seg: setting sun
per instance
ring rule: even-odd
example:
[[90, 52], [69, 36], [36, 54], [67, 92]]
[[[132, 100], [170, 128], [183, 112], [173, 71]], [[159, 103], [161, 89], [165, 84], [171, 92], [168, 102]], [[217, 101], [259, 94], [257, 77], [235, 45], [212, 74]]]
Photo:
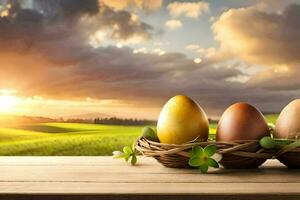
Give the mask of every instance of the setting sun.
[[16, 105], [18, 100], [17, 97], [11, 95], [7, 95], [5, 94], [0, 96], [0, 112], [11, 112], [14, 108]]

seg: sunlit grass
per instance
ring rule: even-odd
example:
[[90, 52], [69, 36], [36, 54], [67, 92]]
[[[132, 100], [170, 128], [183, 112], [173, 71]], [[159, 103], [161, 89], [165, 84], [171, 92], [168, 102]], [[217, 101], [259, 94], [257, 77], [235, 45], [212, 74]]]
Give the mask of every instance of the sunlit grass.
[[123, 146], [133, 143], [140, 133], [142, 128], [141, 126], [121, 126], [99, 125], [87, 124], [65, 123], [46, 123], [42, 124], [39, 124], [17, 127], [21, 129], [5, 128], [0, 129], [0, 155], [64, 155], [111, 155], [112, 150], [121, 150]]
[[[124, 146], [132, 144], [140, 134], [143, 126], [124, 126], [102, 125], [89, 124], [69, 123], [41, 123], [39, 124], [33, 124], [24, 126], [20, 126], [12, 128], [0, 128], [0, 155], [8, 155], [12, 156], [16, 155], [33, 156], [57, 156], [68, 155], [79, 156], [88, 155], [92, 156], [101, 155], [111, 155], [112, 151], [117, 150], [121, 150]], [[216, 131], [217, 124], [210, 124], [210, 138], [213, 139]], [[268, 122], [275, 123], [278, 115], [267, 115], [266, 118]]]

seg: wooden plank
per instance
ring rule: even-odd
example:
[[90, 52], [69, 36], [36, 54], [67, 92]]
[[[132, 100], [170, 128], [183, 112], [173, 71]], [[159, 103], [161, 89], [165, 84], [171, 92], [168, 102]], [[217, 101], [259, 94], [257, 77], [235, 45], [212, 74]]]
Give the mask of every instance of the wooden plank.
[[154, 199], [170, 199], [183, 200], [192, 198], [195, 199], [206, 199], [223, 200], [227, 199], [234, 200], [245, 198], [249, 199], [262, 200], [274, 199], [279, 200], [299, 199], [300, 195], [300, 170], [289, 170], [276, 160], [270, 160], [263, 165], [260, 169], [248, 170], [217, 170], [210, 174], [199, 174], [197, 170], [185, 169], [173, 169], [167, 168], [157, 163], [154, 159], [150, 158], [139, 157], [140, 164], [137, 166], [131, 166], [125, 163], [121, 160], [115, 160], [110, 157], [0, 157], [0, 198], [9, 199], [37, 199], [41, 198], [46, 200], [55, 199], [64, 199], [71, 200], [79, 199], [83, 200], [100, 199], [112, 200], [139, 199], [147, 200]]
[[[59, 165], [66, 166], [66, 165], [73, 166], [114, 166], [123, 164], [127, 165], [119, 159], [113, 159], [112, 156], [77, 156], [79, 157], [63, 156], [52, 157], [44, 156], [14, 156], [12, 157], [0, 157], [0, 165], [8, 166], [21, 165], [33, 166], [38, 165], [38, 166], [42, 165], [47, 166]], [[159, 166], [158, 162], [154, 159], [150, 157], [138, 156], [138, 164], [145, 166]], [[285, 166], [278, 161], [274, 159], [275, 160], [269, 160], [264, 163], [264, 166]]]
[[[213, 182], [222, 183], [234, 182], [239, 183], [247, 182], [252, 183], [299, 183], [300, 179], [299, 175], [300, 171], [298, 170], [277, 169], [277, 168], [265, 170], [261, 169], [255, 170], [240, 171], [232, 170], [220, 170], [210, 174], [201, 174], [196, 170], [178, 170], [178, 174], [174, 168], [170, 174], [166, 168], [161, 171], [157, 169], [153, 171], [149, 168], [145, 171], [142, 166], [138, 167], [131, 167], [125, 168], [117, 166], [106, 168], [94, 166], [66, 166], [62, 167], [58, 166], [0, 166], [0, 181], [4, 182], [7, 181], [27, 181], [31, 182], [38, 181], [63, 182], [90, 182], [113, 183], [167, 183], [171, 182], [188, 183], [209, 183]], [[181, 173], [182, 171], [189, 172], [194, 172], [192, 173]]]
[[111, 195], [92, 194], [76, 195], [72, 195], [58, 194], [54, 195], [50, 194], [11, 194], [1, 195], [0, 193], [0, 199], [11, 200], [42, 200], [40, 199], [47, 200], [192, 200], [190, 199], [197, 200], [239, 200], [243, 199], [248, 200], [299, 200], [299, 196], [295, 195], [289, 195], [267, 194], [268, 195], [260, 194], [261, 195], [254, 194], [250, 194], [245, 195], [241, 194], [233, 195], [192, 195], [186, 194], [182, 195], [159, 195], [153, 194], [149, 195], [133, 194], [115, 195], [109, 194]]
[[220, 183], [162, 183], [158, 184], [154, 183], [82, 183], [75, 183], [69, 182], [65, 183], [55, 182], [4, 182], [0, 184], [0, 190], [2, 194], [113, 194], [117, 195], [128, 194], [157, 194], [161, 195], [176, 194], [186, 194], [193, 195], [197, 194], [206, 195], [226, 195], [245, 194], [243, 195], [252, 194], [266, 194], [289, 195], [300, 195], [300, 183], [228, 183], [224, 184]]
[[[206, 183], [217, 182], [221, 183], [234, 182], [252, 182], [271, 183], [275, 182], [280, 183], [296, 183], [300, 182], [299, 174], [300, 170], [289, 170], [277, 161], [273, 160], [268, 161], [261, 169], [247, 170], [215, 170], [210, 175], [200, 174], [198, 170], [186, 169], [171, 169], [160, 165], [153, 159], [139, 157], [141, 165], [135, 166], [130, 166], [122, 160], [115, 160], [110, 157], [22, 157], [2, 157], [0, 161], [3, 165], [0, 165], [0, 181], [4, 182], [7, 181], [27, 181], [32, 182], [36, 181], [65, 182], [78, 182], [82, 181], [87, 182], [110, 183], [164, 183], [172, 182], [191, 183]], [[95, 163], [88, 165], [85, 163]], [[106, 163], [108, 165], [102, 165]], [[282, 177], [284, 173], [284, 179]]]
[[[20, 172], [32, 170], [39, 171], [39, 170], [43, 171], [51, 169], [55, 172], [55, 171], [59, 171], [63, 172], [64, 170], [68, 172], [72, 171], [76, 172], [77, 170], [82, 172], [87, 171], [98, 173], [113, 173], [113, 174], [126, 172], [128, 174], [134, 173], [135, 174], [147, 173], [152, 174], [199, 174], [199, 170], [195, 169], [183, 169], [167, 168], [163, 166], [158, 165], [150, 166], [139, 165], [137, 166], [133, 166], [122, 163], [120, 165], [110, 166], [73, 166], [69, 165], [65, 166], [45, 166], [47, 165], [39, 166], [35, 165], [31, 166], [16, 165], [10, 166], [12, 165], [4, 165], [0, 166], [0, 173], [6, 171], [9, 173], [11, 170], [15, 170], [16, 172], [20, 171]], [[212, 174], [221, 174], [234, 175], [238, 173], [244, 174], [245, 172], [249, 172], [260, 175], [273, 173], [274, 174], [279, 174], [283, 173], [288, 174], [297, 174], [300, 170], [291, 170], [284, 167], [279, 166], [269, 167], [263, 166], [265, 167], [257, 169], [239, 170], [240, 171], [234, 170], [215, 169], [213, 168], [208, 171]]]
[[[75, 166], [108, 166], [117, 165], [121, 163], [123, 163], [118, 159], [113, 159], [112, 156], [73, 156], [75, 157], [67, 156], [59, 156], [55, 157], [41, 156], [15, 156], [11, 157], [0, 157], [0, 166], [3, 165], [26, 165], [30, 166], [37, 165], [44, 165], [48, 166], [59, 165], [66, 166], [64, 165]], [[152, 158], [139, 157], [140, 162], [144, 165], [152, 165], [158, 163]]]

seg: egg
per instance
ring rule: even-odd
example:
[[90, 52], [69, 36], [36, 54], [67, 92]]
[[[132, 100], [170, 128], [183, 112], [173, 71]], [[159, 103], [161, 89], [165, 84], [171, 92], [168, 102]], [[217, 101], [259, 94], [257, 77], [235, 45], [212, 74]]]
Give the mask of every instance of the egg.
[[275, 132], [273, 134], [274, 137], [277, 138], [296, 139], [300, 137], [300, 98], [289, 103], [281, 112], [276, 122], [275, 128]]
[[161, 143], [174, 144], [180, 144], [188, 142], [193, 140], [197, 138], [204, 141], [208, 140], [209, 130], [209, 123], [206, 115], [202, 108], [194, 101], [188, 97], [183, 95], [178, 95], [173, 97], [165, 104], [160, 113], [157, 124], [157, 135]]
[[270, 134], [268, 126], [261, 112], [259, 111], [253, 106], [246, 103], [236, 103], [227, 108], [221, 117], [217, 127], [216, 136], [216, 141], [223, 141], [246, 140], [258, 140], [261, 138]]

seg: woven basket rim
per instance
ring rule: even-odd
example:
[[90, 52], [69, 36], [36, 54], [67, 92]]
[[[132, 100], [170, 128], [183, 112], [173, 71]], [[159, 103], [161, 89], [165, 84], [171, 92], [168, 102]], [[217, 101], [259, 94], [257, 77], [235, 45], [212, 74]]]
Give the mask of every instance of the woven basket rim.
[[242, 140], [224, 141], [219, 141], [211, 140], [205, 141], [196, 139], [182, 144], [170, 144], [157, 142], [149, 140], [146, 138], [142, 136], [137, 139], [137, 140], [141, 139], [145, 139], [146, 140], [151, 144], [159, 146], [174, 147], [180, 147], [193, 145], [202, 144], [209, 144], [213, 143], [224, 144], [238, 144], [248, 142], [257, 142], [260, 140]]
[[[173, 155], [177, 154], [182, 156], [189, 157], [189, 152], [193, 146], [200, 146], [204, 147], [208, 145], [213, 144], [217, 146], [217, 153], [222, 154], [232, 155], [250, 158], [264, 159], [268, 159], [277, 157], [285, 153], [289, 152], [293, 152], [300, 153], [300, 147], [295, 148], [291, 149], [291, 148], [276, 150], [266, 150], [262, 148], [259, 144], [259, 140], [246, 140], [224, 141], [205, 141], [195, 140], [182, 144], [168, 144], [151, 141], [143, 137], [139, 137], [136, 142], [135, 148], [144, 155], [154, 157], [165, 155]], [[250, 148], [258, 149], [255, 151], [248, 151], [249, 147]]]

